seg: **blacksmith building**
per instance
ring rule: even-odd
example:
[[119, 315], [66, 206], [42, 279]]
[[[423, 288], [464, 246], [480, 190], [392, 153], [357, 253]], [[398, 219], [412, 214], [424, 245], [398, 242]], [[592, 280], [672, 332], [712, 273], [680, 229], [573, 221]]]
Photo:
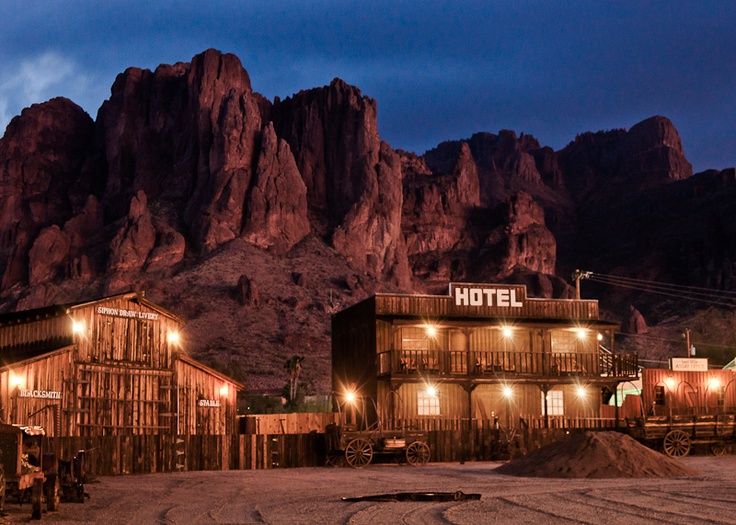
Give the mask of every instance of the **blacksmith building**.
[[128, 293], [89, 302], [55, 306], [0, 315], [0, 420], [5, 423], [43, 426], [50, 436], [87, 436], [129, 434], [225, 434], [233, 432], [237, 392], [243, 385], [187, 356], [182, 333], [184, 322], [172, 313], [137, 294]]
[[619, 383], [638, 377], [636, 354], [617, 353], [613, 347], [613, 335], [618, 325], [600, 320], [597, 301], [529, 298], [523, 285], [453, 284], [448, 295], [378, 294], [336, 314], [332, 321], [333, 387], [341, 399], [358, 399], [369, 424], [379, 421], [385, 426], [400, 428], [404, 425], [427, 428], [470, 419], [477, 425], [517, 423], [521, 417], [529, 424], [555, 426], [566, 420], [613, 416], [602, 403], [608, 392], [613, 393]]

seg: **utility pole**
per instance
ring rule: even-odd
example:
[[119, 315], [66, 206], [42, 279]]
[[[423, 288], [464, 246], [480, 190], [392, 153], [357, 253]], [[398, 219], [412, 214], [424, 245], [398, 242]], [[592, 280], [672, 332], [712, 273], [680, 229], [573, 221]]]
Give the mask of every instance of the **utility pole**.
[[585, 279], [591, 276], [591, 272], [583, 272], [577, 268], [572, 276], [572, 277], [575, 282], [575, 297], [577, 300], [581, 300], [581, 290], [580, 283], [581, 279]]
[[688, 328], [686, 328], [683, 334], [683, 336], [685, 339], [686, 353], [686, 357], [691, 357], [691, 330]]

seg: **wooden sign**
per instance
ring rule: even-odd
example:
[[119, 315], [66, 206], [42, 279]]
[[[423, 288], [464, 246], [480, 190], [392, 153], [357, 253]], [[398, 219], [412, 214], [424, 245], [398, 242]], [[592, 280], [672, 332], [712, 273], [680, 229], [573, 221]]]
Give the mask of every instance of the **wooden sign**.
[[159, 314], [154, 312], [131, 310], [101, 306], [98, 306], [96, 310], [98, 314], [111, 316], [115, 317], [134, 318], [150, 320], [157, 320]]
[[18, 393], [18, 397], [23, 398], [55, 399], [61, 399], [62, 392], [58, 391], [36, 390], [19, 389]]
[[206, 399], [202, 399], [198, 400], [198, 407], [216, 408], [221, 406], [219, 400]]
[[479, 284], [450, 283], [450, 296], [454, 298], [454, 302], [456, 306], [480, 306], [495, 307], [522, 308], [525, 297], [525, 289], [520, 287]]
[[670, 358], [670, 369], [674, 371], [708, 371], [708, 358]]

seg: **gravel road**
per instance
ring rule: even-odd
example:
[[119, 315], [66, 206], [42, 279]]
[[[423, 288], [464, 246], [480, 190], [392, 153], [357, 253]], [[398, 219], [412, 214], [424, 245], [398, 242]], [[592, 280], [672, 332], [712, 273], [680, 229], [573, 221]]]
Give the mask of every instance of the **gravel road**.
[[[684, 458], [684, 463], [700, 474], [690, 478], [581, 480], [519, 478], [501, 475], [494, 472], [499, 463], [435, 464], [420, 468], [394, 465], [374, 465], [358, 471], [344, 468], [311, 468], [258, 471], [198, 472], [101, 478], [98, 483], [87, 485], [92, 498], [85, 504], [63, 504], [60, 512], [44, 515], [44, 521], [52, 523], [165, 524], [213, 523], [322, 524], [441, 524], [527, 523], [538, 525], [553, 523], [625, 524], [664, 523], [673, 524], [736, 523], [736, 456]], [[478, 492], [483, 496], [480, 501], [436, 503], [418, 502], [395, 503], [377, 502], [344, 503], [340, 497], [413, 490]], [[21, 510], [14, 504], [8, 504], [9, 515], [6, 520], [13, 523], [28, 521], [30, 510], [27, 505]]]

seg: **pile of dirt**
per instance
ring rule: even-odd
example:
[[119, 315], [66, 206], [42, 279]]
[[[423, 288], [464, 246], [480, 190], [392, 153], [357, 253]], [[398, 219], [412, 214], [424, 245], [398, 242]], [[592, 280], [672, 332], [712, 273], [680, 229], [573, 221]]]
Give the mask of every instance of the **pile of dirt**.
[[565, 439], [543, 447], [523, 457], [513, 460], [497, 469], [499, 473], [517, 476], [559, 478], [606, 478], [671, 477], [688, 476], [696, 474], [684, 466], [681, 462], [646, 447], [627, 435], [616, 432], [585, 432], [571, 435]]

